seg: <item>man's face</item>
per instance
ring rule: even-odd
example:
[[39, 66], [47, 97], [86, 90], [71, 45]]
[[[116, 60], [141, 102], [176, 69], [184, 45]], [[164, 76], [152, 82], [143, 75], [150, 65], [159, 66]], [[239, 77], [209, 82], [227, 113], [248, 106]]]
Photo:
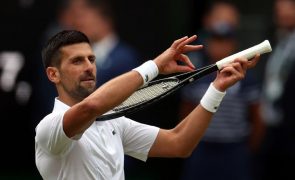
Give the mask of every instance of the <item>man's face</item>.
[[88, 96], [95, 90], [96, 86], [96, 70], [95, 57], [93, 51], [88, 43], [80, 43], [78, 44], [70, 45], [60, 48], [61, 54], [61, 63], [58, 69], [59, 73], [59, 84], [63, 93], [65, 93], [72, 98], [77, 100], [81, 100]]

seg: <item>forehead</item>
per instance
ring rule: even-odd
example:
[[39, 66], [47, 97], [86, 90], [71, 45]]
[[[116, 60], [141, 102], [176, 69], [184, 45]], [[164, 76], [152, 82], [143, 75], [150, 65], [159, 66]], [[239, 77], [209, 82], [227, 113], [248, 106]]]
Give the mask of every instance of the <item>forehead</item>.
[[93, 51], [91, 47], [88, 43], [78, 43], [76, 44], [68, 45], [61, 48], [60, 51], [63, 59], [64, 58], [72, 58], [78, 56], [86, 56], [93, 55]]

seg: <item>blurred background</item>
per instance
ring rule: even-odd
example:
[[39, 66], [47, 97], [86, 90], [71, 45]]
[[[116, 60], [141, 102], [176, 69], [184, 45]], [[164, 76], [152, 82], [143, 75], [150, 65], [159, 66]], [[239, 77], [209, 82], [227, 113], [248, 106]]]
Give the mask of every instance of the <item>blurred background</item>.
[[[74, 28], [87, 31], [88, 27], [92, 26], [95, 28], [94, 24], [85, 24], [91, 15], [85, 17], [81, 22], [77, 20], [89, 12], [86, 7], [70, 5], [67, 1], [53, 0], [11, 0], [0, 2], [0, 82], [1, 144], [0, 179], [41, 179], [35, 165], [34, 156], [34, 128], [42, 118], [51, 111], [54, 97], [56, 92], [45, 76], [41, 60], [41, 48], [48, 38], [60, 29]], [[137, 62], [134, 62], [134, 66], [154, 57], [169, 47], [174, 40], [186, 35], [198, 34], [204, 27], [204, 16], [208, 10], [210, 0], [163, 0], [159, 1], [151, 0], [147, 1], [127, 0], [123, 1], [113, 0], [108, 0], [109, 5], [112, 9], [111, 14], [111, 20], [112, 34], [121, 39], [134, 55], [125, 57], [136, 57]], [[282, 125], [265, 120], [266, 129], [265, 134], [260, 145], [253, 154], [253, 179], [294, 179], [287, 170], [295, 155], [292, 151], [295, 145], [292, 141], [293, 133], [292, 124]], [[226, 1], [236, 6], [239, 12], [239, 25], [235, 29], [235, 36], [239, 42], [236, 51], [247, 48], [268, 39], [274, 47], [282, 38], [278, 39], [276, 34], [278, 26], [275, 20], [275, 0], [246, 0]], [[183, 159], [165, 159], [151, 158], [146, 163], [126, 158], [126, 179], [182, 179]], [[130, 116], [137, 121], [165, 128], [173, 128], [179, 121], [180, 93], [176, 93], [153, 106]], [[264, 55], [257, 67], [249, 72], [258, 82], [262, 100], [266, 69], [269, 55]], [[206, 49], [206, 36], [201, 34], [196, 43], [204, 43]], [[288, 127], [288, 132], [283, 137], [277, 136], [283, 131], [281, 126]], [[92, 40], [93, 44], [102, 39], [99, 35], [94, 35]], [[280, 140], [289, 139], [284, 145]], [[287, 74], [282, 82], [288, 82]], [[287, 153], [279, 148], [290, 149]], [[280, 144], [274, 147], [274, 142], [281, 142]], [[288, 153], [284, 160], [279, 160]], [[283, 8], [292, 6], [292, 3]], [[295, 2], [291, 0], [278, 0]], [[283, 115], [282, 110], [278, 114]], [[292, 120], [293, 116], [287, 116]], [[287, 27], [290, 31], [294, 29]], [[108, 18], [108, 13], [104, 17]], [[295, 21], [291, 19], [291, 24]], [[92, 32], [96, 33], [96, 28]], [[289, 101], [293, 98], [289, 96]]]

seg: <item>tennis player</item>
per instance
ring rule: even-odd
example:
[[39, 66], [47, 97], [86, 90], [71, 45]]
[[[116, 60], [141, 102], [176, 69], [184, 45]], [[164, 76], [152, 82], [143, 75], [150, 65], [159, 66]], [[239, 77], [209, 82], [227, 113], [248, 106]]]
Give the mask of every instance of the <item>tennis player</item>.
[[[197, 145], [208, 125], [212, 116], [217, 109], [224, 95], [226, 89], [244, 77], [247, 69], [255, 66], [259, 59], [257, 55], [250, 63], [244, 59], [239, 59], [223, 68], [217, 75], [216, 79], [212, 82], [200, 103], [183, 121], [174, 128], [168, 130], [139, 123], [125, 117], [122, 117], [107, 121], [95, 121], [96, 117], [100, 116], [122, 102], [140, 87], [160, 74], [168, 74], [178, 72], [192, 71], [194, 67], [185, 53], [202, 49], [202, 45], [188, 45], [198, 37], [184, 37], [175, 41], [169, 48], [153, 60], [148, 61], [137, 68], [108, 82], [96, 90], [96, 73], [95, 56], [90, 46], [88, 38], [81, 32], [72, 30], [59, 32], [49, 40], [42, 53], [44, 64], [48, 78], [55, 84], [58, 93], [52, 113], [43, 118], [36, 128], [35, 145], [35, 155], [36, 165], [43, 179], [58, 180], [64, 179], [89, 180], [97, 179], [110, 180], [124, 180], [124, 153], [145, 162], [148, 157], [187, 157]], [[178, 61], [182, 62], [186, 65], [178, 65]]]

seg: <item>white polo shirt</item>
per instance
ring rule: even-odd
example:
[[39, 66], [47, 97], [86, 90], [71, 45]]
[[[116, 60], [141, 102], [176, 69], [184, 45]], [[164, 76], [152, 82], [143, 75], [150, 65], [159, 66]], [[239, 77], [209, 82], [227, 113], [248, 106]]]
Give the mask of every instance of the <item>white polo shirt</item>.
[[37, 167], [43, 179], [50, 180], [95, 180], [124, 180], [124, 153], [146, 162], [148, 153], [158, 134], [159, 128], [152, 126], [139, 123], [124, 117], [119, 118], [107, 121], [95, 121], [81, 136], [73, 138], [68, 138], [63, 131], [62, 122], [64, 114], [70, 107], [56, 99], [53, 112], [45, 117], [36, 127], [35, 146], [35, 158]]

